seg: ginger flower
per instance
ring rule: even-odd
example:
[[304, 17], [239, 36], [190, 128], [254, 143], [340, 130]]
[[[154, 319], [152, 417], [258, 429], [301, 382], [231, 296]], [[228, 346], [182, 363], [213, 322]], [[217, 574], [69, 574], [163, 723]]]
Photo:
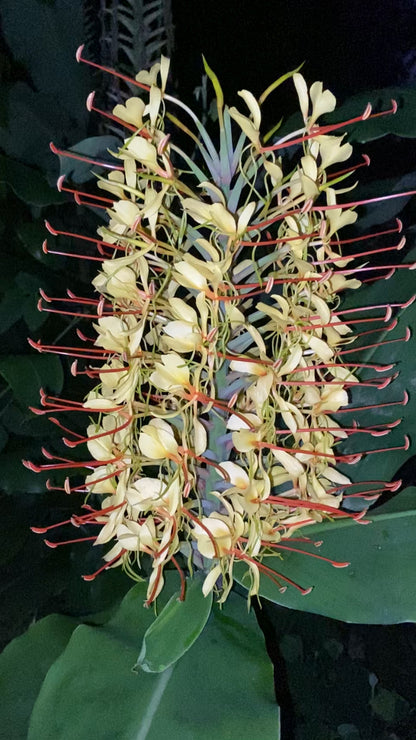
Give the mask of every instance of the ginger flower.
[[[397, 266], [381, 267], [371, 264], [372, 252], [402, 248], [402, 237], [394, 247], [362, 248], [363, 237], [343, 239], [343, 229], [356, 223], [358, 201], [351, 200], [356, 162], [342, 124], [323, 124], [321, 118], [335, 109], [335, 97], [317, 81], [309, 87], [297, 70], [274, 81], [257, 100], [247, 89], [239, 92], [247, 111], [227, 107], [216, 75], [204, 65], [217, 97], [218, 129], [216, 140], [190, 108], [167, 92], [169, 63], [165, 58], [130, 81], [137, 93], [107, 115], [126, 127], [126, 137], [105, 163], [100, 161], [99, 195], [88, 194], [88, 205], [101, 208], [107, 220], [98, 230], [98, 238], [73, 233], [73, 239], [97, 246], [91, 297], [81, 297], [68, 288], [64, 298], [52, 298], [42, 289], [39, 310], [59, 311], [77, 318], [79, 346], [47, 344], [29, 340], [34, 350], [72, 356], [71, 373], [91, 377], [91, 390], [81, 400], [58, 399], [41, 390], [41, 406], [34, 413], [47, 415], [64, 431], [62, 455], [43, 449], [46, 463], [23, 462], [33, 472], [66, 471], [62, 491], [86, 495], [82, 510], [70, 520], [77, 527], [92, 528], [91, 542], [104, 548], [102, 567], [83, 577], [91, 581], [105, 569], [121, 567], [134, 578], [148, 577], [147, 605], [163, 590], [165, 569], [177, 569], [185, 598], [187, 578], [200, 569], [204, 575], [202, 590], [224, 602], [243, 565], [248, 597], [261, 593], [263, 579], [269, 577], [281, 594], [287, 586], [307, 595], [310, 590], [284, 577], [285, 548], [307, 554], [307, 527], [321, 520], [349, 517], [360, 521], [370, 501], [397, 484], [367, 481], [361, 494], [345, 493], [357, 485], [337, 464], [353, 465], [366, 456], [409, 447], [407, 437], [401, 447], [368, 445], [365, 440], [387, 436], [398, 422], [370, 423], [372, 404], [354, 403], [355, 388], [364, 386], [380, 395], [395, 376], [393, 366], [353, 360], [349, 352], [376, 347], [366, 334], [388, 332], [391, 315], [412, 302], [344, 309], [339, 293], [388, 276]], [[299, 130], [280, 138], [262, 133], [262, 104], [278, 85], [292, 78], [304, 123]], [[72, 430], [58, 415], [75, 411], [87, 418], [84, 435]], [[343, 442], [354, 434], [364, 441], [355, 454], [344, 454]], [[59, 179], [59, 188], [84, 204], [86, 195]], [[58, 241], [69, 234], [47, 223], [49, 234]], [[354, 511], [344, 505], [348, 494], [361, 504]], [[406, 404], [405, 400], [380, 402], [381, 407]], [[375, 238], [401, 231], [398, 223]], [[78, 259], [83, 255], [75, 250], [61, 254]], [[56, 154], [78, 156], [51, 146]], [[371, 329], [354, 330], [369, 320]], [[372, 115], [369, 108], [354, 122]], [[53, 547], [69, 542], [46, 540]], [[414, 269], [415, 265], [402, 263], [399, 269]], [[379, 341], [408, 341], [408, 332], [400, 339]], [[77, 59], [88, 64], [80, 49]]]

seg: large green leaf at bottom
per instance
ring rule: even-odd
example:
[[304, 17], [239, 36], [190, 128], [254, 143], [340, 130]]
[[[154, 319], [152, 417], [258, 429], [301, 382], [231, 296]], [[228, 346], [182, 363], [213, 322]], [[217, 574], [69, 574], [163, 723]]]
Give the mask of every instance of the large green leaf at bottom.
[[225, 740], [237, 737], [245, 737], [251, 740], [279, 740], [279, 717], [273, 694], [272, 667], [265, 652], [263, 640], [252, 614], [248, 614], [244, 600], [233, 593], [222, 611], [216, 607], [206, 627], [192, 648], [173, 666], [159, 674], [132, 671], [143, 636], [153, 620], [152, 612], [142, 608], [146, 588], [140, 583], [128, 593], [115, 617], [104, 627], [81, 626], [76, 629], [65, 651], [48, 672], [33, 712], [28, 738], [32, 740], [115, 740], [159, 740], [166, 736], [171, 740], [210, 740], [214, 737]]
[[27, 736], [27, 731], [30, 714], [45, 676], [50, 667], [64, 649], [73, 630], [77, 625], [77, 620], [59, 615], [50, 615], [31, 626], [25, 634], [12, 641], [5, 649], [0, 657], [0, 736], [1, 740], [25, 740]]
[[[350, 566], [338, 569], [323, 561], [303, 554], [283, 552], [283, 561], [276, 557], [267, 558], [264, 562], [267, 566], [291, 579], [304, 588], [313, 587], [312, 592], [304, 596], [291, 585], [283, 594], [269, 578], [261, 576], [260, 594], [275, 603], [292, 608], [316, 613], [348, 622], [390, 624], [416, 620], [415, 586], [416, 582], [416, 488], [407, 488], [383, 506], [367, 514], [366, 520], [370, 520], [370, 524], [361, 524], [351, 519], [344, 519], [308, 527], [305, 533], [314, 541], [322, 541], [322, 545], [318, 548], [294, 542], [292, 547], [343, 562], [350, 561]], [[239, 563], [233, 574], [243, 585], [248, 583], [243, 576], [247, 568]]]

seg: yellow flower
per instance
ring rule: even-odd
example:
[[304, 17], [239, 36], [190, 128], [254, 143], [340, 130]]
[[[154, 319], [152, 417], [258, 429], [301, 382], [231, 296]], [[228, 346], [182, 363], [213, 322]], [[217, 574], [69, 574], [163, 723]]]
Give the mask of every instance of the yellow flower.
[[174, 432], [171, 426], [166, 422], [161, 419], [152, 419], [148, 425], [143, 426], [140, 432], [138, 442], [141, 453], [152, 460], [162, 460], [165, 458], [178, 459], [178, 445], [175, 439]]

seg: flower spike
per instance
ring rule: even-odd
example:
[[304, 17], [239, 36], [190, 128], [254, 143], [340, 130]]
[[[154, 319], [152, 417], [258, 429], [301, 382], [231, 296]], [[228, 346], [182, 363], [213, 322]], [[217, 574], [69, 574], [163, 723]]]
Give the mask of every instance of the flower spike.
[[[219, 80], [203, 61], [217, 98], [219, 138], [218, 147], [192, 109], [166, 92], [169, 64], [166, 58], [132, 78], [89, 60], [80, 46], [76, 60], [132, 84], [138, 92], [108, 113], [96, 107], [94, 92], [87, 97], [87, 108], [126, 128], [128, 135], [105, 162], [50, 145], [53, 152], [107, 170], [98, 178], [99, 196], [58, 179], [57, 189], [74, 197], [76, 203], [105, 211], [106, 219], [94, 237], [45, 225], [51, 237], [75, 240], [75, 249], [51, 250], [45, 238], [42, 251], [95, 263], [91, 298], [67, 288], [59, 298], [41, 289], [38, 310], [82, 319], [75, 345], [48, 344], [28, 339], [34, 351], [68, 356], [73, 378], [83, 374], [93, 382], [85, 399], [76, 401], [41, 393], [37, 415], [45, 415], [60, 430], [64, 451], [83, 449], [81, 461], [42, 449], [46, 462], [22, 462], [31, 472], [64, 471], [64, 481], [47, 481], [46, 489], [87, 497], [80, 511], [65, 521], [31, 530], [43, 535], [62, 526], [82, 528], [81, 537], [44, 540], [51, 549], [86, 541], [106, 546], [103, 565], [83, 579], [90, 582], [108, 568], [121, 567], [135, 578], [149, 573], [146, 606], [154, 602], [163, 587], [165, 568], [179, 573], [181, 600], [186, 597], [186, 578], [197, 570], [204, 570], [203, 594], [214, 590], [220, 602], [227, 598], [239, 563], [250, 573], [249, 597], [261, 593], [261, 580], [268, 577], [281, 593], [294, 588], [306, 597], [312, 588], [300, 586], [284, 574], [285, 553], [297, 552], [339, 569], [349, 566], [350, 552], [340, 562], [307, 550], [322, 543], [303, 535], [307, 527], [344, 518], [366, 526], [367, 507], [384, 494], [394, 494], [402, 483], [379, 480], [350, 481], [337, 464], [358, 465], [363, 458], [409, 448], [409, 437], [396, 446], [394, 430], [402, 420], [393, 413], [409, 399], [386, 401], [383, 391], [397, 376], [394, 362], [384, 363], [357, 353], [411, 338], [409, 329], [402, 337], [377, 342], [360, 338], [393, 330], [397, 324], [396, 311], [408, 308], [416, 296], [344, 309], [339, 294], [369, 281], [388, 280], [396, 270], [415, 269], [416, 263], [371, 264], [374, 256], [403, 249], [405, 241], [400, 235], [394, 245], [380, 241], [387, 235], [402, 233], [400, 220], [376, 233], [342, 238], [342, 229], [357, 221], [356, 208], [392, 198], [411, 197], [415, 190], [362, 200], [342, 200], [346, 191], [339, 183], [361, 167], [369, 165], [369, 158], [348, 167], [353, 148], [336, 131], [364, 120], [396, 113], [394, 100], [390, 110], [373, 113], [369, 104], [357, 118], [321, 126], [319, 117], [335, 109], [336, 99], [317, 82], [309, 90], [298, 69], [280, 78], [258, 100], [247, 90], [240, 91], [245, 111], [226, 107]], [[261, 104], [276, 87], [293, 76], [305, 125], [270, 145], [274, 132], [262, 137]], [[359, 440], [393, 435], [390, 446], [349, 452], [342, 443], [355, 435]], [[85, 433], [74, 431], [65, 419], [68, 412], [87, 414]], [[374, 404], [354, 401], [357, 387], [377, 390]], [[285, 149], [302, 144], [298, 165], [286, 161]], [[192, 132], [172, 111], [172, 106], [192, 119]], [[371, 409], [385, 409], [382, 421], [371, 422]], [[263, 563], [266, 557], [279, 563], [279, 572]], [[359, 498], [361, 511], [350, 510]], [[183, 140], [190, 143], [190, 151], [181, 148]], [[306, 543], [304, 551], [293, 543]]]

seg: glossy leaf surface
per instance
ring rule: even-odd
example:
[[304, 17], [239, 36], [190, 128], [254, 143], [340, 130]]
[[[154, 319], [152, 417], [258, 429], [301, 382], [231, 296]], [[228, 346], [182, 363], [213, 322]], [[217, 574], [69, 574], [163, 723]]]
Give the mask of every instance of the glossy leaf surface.
[[104, 627], [80, 626], [74, 633], [65, 651], [49, 671], [32, 715], [28, 740], [81, 740], [98, 736], [102, 740], [159, 740], [166, 735], [172, 740], [211, 740], [213, 736], [227, 740], [232, 737], [248, 737], [258, 740], [279, 740], [279, 715], [273, 696], [272, 668], [265, 653], [263, 641], [253, 615], [247, 613], [245, 602], [233, 593], [222, 611], [216, 608], [202, 634], [193, 647], [173, 666], [158, 675], [132, 671], [141, 640], [153, 619], [152, 611], [142, 609], [147, 586], [139, 584], [128, 593], [115, 617]]

